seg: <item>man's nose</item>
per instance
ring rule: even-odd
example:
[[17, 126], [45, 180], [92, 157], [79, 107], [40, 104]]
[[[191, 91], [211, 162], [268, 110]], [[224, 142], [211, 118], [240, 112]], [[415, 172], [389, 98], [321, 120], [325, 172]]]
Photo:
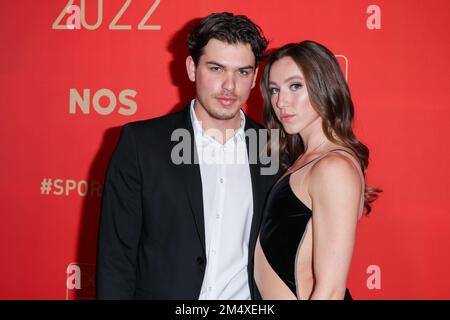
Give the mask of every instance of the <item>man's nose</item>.
[[234, 91], [236, 83], [235, 79], [235, 75], [230, 73], [226, 73], [225, 76], [222, 86], [223, 89], [230, 92]]

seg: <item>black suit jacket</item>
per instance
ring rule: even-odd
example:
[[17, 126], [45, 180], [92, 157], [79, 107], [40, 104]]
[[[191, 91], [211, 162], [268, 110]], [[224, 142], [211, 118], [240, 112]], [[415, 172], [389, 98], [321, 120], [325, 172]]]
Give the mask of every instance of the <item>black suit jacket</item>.
[[[189, 164], [175, 165], [171, 159], [172, 148], [180, 142], [171, 140], [172, 132], [177, 129], [186, 129], [190, 132], [192, 152], [191, 160], [196, 153], [194, 135], [190, 115], [190, 108], [188, 107], [180, 112], [159, 118], [126, 124], [122, 129], [120, 139], [110, 160], [105, 180], [102, 202], [97, 253], [97, 270], [96, 281], [97, 299], [198, 299], [204, 276], [206, 263], [204, 219], [201, 178], [199, 164]], [[261, 165], [258, 158], [258, 163], [249, 165], [251, 174], [253, 195], [253, 216], [249, 244], [248, 270], [251, 296], [255, 299], [259, 297], [253, 278], [253, 256], [260, 225], [263, 206], [268, 191], [276, 178], [276, 175], [266, 176], [260, 174]], [[245, 130], [262, 128], [247, 116]], [[247, 151], [249, 146], [247, 137]]]

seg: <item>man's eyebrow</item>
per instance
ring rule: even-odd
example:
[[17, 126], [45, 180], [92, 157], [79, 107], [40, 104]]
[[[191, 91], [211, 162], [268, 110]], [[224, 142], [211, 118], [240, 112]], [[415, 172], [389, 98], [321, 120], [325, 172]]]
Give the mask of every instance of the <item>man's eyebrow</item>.
[[246, 69], [255, 69], [255, 67], [251, 65], [246, 66], [238, 68], [241, 70]]
[[224, 68], [226, 67], [221, 64], [215, 61], [208, 61], [205, 63], [209, 64], [213, 64], [218, 66], [222, 68]]
[[[214, 61], [207, 61], [206, 64], [212, 64], [225, 69], [226, 67], [218, 62]], [[241, 70], [250, 69], [254, 70], [255, 68], [255, 67], [251, 65], [247, 65], [247, 66], [240, 67], [237, 69]]]

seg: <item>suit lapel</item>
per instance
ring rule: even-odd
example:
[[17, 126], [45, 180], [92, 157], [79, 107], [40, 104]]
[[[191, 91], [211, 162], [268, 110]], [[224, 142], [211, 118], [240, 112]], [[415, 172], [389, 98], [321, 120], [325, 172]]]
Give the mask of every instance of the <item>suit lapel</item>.
[[[253, 256], [254, 248], [258, 234], [259, 228], [261, 221], [261, 212], [260, 208], [262, 199], [260, 199], [261, 195], [262, 182], [260, 174], [259, 153], [259, 141], [258, 130], [254, 128], [248, 126], [249, 121], [247, 119], [245, 130], [251, 129], [252, 130], [256, 130], [257, 136], [256, 141], [249, 139], [249, 135], [246, 135], [246, 144], [250, 170], [252, 187], [253, 205], [253, 211], [252, 224], [250, 233], [249, 246], [249, 254], [251, 259]], [[249, 153], [251, 152], [257, 152], [256, 157], [252, 157]], [[250, 143], [257, 143], [257, 146], [250, 147]], [[257, 159], [256, 163], [251, 163], [251, 159]]]
[[191, 160], [190, 164], [179, 165], [182, 172], [182, 183], [183, 183], [187, 193], [192, 214], [203, 249], [205, 252], [205, 237], [204, 214], [203, 202], [202, 185], [200, 169], [197, 158], [197, 151], [195, 142], [195, 138], [190, 115], [190, 105], [185, 110], [183, 121], [184, 128], [189, 131], [191, 156]]
[[[205, 251], [205, 237], [204, 214], [202, 188], [200, 169], [198, 164], [192, 164], [190, 165], [186, 165], [185, 174], [184, 184], [187, 192], [193, 216], [196, 225], [197, 231], [203, 248]], [[197, 151], [194, 149], [195, 153]]]
[[[251, 178], [253, 202], [253, 210], [252, 223], [250, 232], [248, 254], [248, 269], [250, 296], [254, 297], [255, 287], [253, 279], [253, 259], [256, 242], [259, 232], [262, 214], [260, 206], [261, 206], [262, 184], [262, 180], [260, 174], [259, 151], [259, 133], [257, 129], [249, 126], [248, 116], [246, 120], [245, 130], [246, 134], [248, 129], [252, 130], [256, 130], [256, 141], [248, 138], [252, 135], [245, 134], [246, 141], [247, 153], [249, 161], [249, 166]], [[256, 157], [250, 155], [250, 152], [257, 152]], [[256, 143], [256, 146], [250, 146], [250, 143]]]

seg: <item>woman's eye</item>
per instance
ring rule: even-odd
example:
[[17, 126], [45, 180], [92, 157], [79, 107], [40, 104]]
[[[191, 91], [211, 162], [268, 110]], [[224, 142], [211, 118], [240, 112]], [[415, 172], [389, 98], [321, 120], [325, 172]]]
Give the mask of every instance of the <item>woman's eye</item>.
[[269, 87], [269, 91], [270, 95], [273, 95], [279, 92], [279, 89], [274, 87], [270, 88]]
[[295, 83], [290, 86], [291, 90], [296, 91], [300, 89], [301, 89], [301, 88], [303, 85], [299, 83]]

